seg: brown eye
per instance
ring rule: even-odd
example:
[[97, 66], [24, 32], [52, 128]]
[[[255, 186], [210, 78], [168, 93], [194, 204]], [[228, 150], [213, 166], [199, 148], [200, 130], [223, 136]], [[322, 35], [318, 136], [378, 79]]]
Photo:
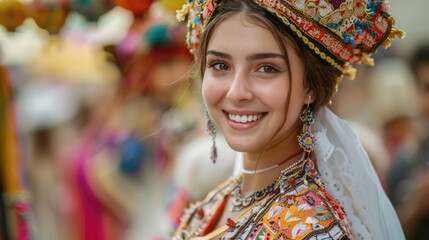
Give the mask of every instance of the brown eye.
[[269, 73], [274, 73], [278, 72], [278, 69], [270, 65], [265, 65], [267, 64], [263, 65], [257, 70], [258, 72]]
[[221, 71], [225, 71], [229, 70], [229, 66], [226, 64], [222, 62], [211, 62], [213, 63], [209, 63], [208, 66], [209, 68], [213, 68], [215, 70]]

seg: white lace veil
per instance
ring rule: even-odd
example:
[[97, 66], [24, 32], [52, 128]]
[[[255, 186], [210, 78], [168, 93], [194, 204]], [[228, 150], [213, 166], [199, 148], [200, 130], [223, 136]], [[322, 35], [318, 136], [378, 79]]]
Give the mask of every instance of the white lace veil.
[[327, 191], [340, 202], [344, 208], [351, 223], [353, 234], [356, 239], [395, 240], [400, 240], [405, 239], [402, 229], [395, 211], [384, 191], [375, 171], [366, 153], [357, 137], [347, 122], [339, 118], [331, 111], [324, 106], [318, 113], [316, 117], [316, 121], [313, 131], [318, 137], [318, 144], [315, 151], [317, 155], [317, 163], [322, 179], [326, 186]]

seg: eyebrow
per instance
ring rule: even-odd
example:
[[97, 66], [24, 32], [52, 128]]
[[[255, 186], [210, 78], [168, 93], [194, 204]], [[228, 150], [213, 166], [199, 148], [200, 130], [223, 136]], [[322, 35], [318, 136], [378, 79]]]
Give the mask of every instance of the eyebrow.
[[265, 59], [274, 58], [278, 58], [285, 59], [285, 56], [281, 54], [275, 53], [256, 53], [258, 54], [254, 54], [247, 56], [246, 55], [246, 60], [249, 61], [261, 60]]
[[208, 50], [206, 55], [213, 55], [217, 57], [223, 58], [229, 60], [233, 59], [232, 58], [231, 55], [224, 53], [213, 50]]
[[[258, 53], [246, 56], [246, 60], [249, 61], [261, 60], [271, 58], [278, 58], [285, 59], [285, 57], [283, 54], [273, 53], [267, 52], [269, 53]], [[232, 58], [232, 56], [226, 53], [221, 52], [213, 50], [208, 50], [207, 53], [207, 55], [213, 55], [217, 57], [223, 58], [229, 60], [233, 59]]]

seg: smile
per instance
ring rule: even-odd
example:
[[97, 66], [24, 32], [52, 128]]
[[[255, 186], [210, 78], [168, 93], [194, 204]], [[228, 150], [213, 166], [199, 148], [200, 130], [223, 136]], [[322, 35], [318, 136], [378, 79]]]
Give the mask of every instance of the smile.
[[225, 116], [228, 120], [230, 127], [231, 127], [238, 130], [246, 130], [254, 127], [259, 124], [260, 120], [264, 118], [268, 113], [266, 112], [241, 112], [243, 113], [235, 112], [228, 112], [224, 110], [223, 111], [223, 112]]
[[263, 114], [245, 115], [241, 115], [228, 113], [228, 116], [229, 120], [240, 123], [245, 123], [254, 122], [260, 119], [265, 115]]

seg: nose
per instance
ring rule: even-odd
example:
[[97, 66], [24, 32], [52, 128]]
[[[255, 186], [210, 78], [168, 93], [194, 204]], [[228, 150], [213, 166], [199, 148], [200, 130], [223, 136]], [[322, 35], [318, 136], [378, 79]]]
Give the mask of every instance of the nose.
[[251, 85], [250, 76], [243, 71], [237, 71], [230, 83], [230, 85], [226, 97], [232, 101], [236, 102], [240, 102], [248, 100], [251, 100], [253, 97], [252, 87]]

